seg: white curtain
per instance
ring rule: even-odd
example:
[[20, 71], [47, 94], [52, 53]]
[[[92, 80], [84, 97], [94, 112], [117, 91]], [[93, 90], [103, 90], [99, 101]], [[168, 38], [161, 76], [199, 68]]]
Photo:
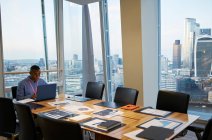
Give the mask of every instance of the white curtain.
[[85, 95], [86, 86], [88, 81], [96, 81], [94, 66], [94, 62], [93, 47], [92, 37], [91, 24], [89, 10], [88, 5], [83, 5], [82, 12], [82, 58], [83, 76], [83, 95]]

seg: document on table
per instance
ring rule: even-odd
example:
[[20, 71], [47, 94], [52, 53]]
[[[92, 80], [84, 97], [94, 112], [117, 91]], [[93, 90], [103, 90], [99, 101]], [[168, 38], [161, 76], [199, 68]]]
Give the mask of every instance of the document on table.
[[63, 109], [68, 111], [81, 113], [92, 112], [93, 110], [93, 109], [86, 106], [81, 106], [73, 105], [70, 105], [62, 107]]
[[174, 129], [183, 123], [176, 121], [163, 118], [155, 118], [147, 122], [145, 122], [137, 127], [142, 128], [147, 128], [151, 126], [155, 126], [167, 128], [172, 129]]
[[141, 113], [149, 114], [153, 115], [162, 116], [163, 117], [168, 115], [172, 112], [168, 111], [161, 110], [157, 109], [148, 108], [140, 110]]
[[119, 115], [123, 114], [124, 113], [118, 110], [112, 109], [106, 109], [98, 112], [92, 113], [99, 117], [108, 118], [109, 118]]
[[17, 101], [19, 103], [25, 104], [26, 103], [35, 101], [35, 100], [28, 98], [29, 99], [25, 99]]
[[134, 140], [144, 140], [141, 138], [135, 136], [144, 130], [143, 129], [139, 129], [139, 130], [132, 131], [128, 133], [126, 133], [123, 135]]
[[63, 105], [69, 104], [69, 101], [65, 100], [64, 101], [60, 101], [48, 102], [48, 104], [52, 106]]

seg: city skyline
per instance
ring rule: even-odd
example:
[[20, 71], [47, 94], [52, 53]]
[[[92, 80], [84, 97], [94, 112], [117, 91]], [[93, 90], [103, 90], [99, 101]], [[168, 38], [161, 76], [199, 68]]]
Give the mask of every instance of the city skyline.
[[174, 0], [176, 1], [170, 0], [161, 0], [161, 21], [161, 54], [168, 58], [168, 59], [172, 61], [172, 53], [173, 51], [172, 46], [174, 41], [176, 40], [180, 40], [182, 45], [183, 43], [184, 45], [184, 20], [187, 18], [195, 18], [196, 22], [200, 24], [200, 28], [212, 28], [212, 24], [211, 17], [208, 13], [212, 13], [212, 10], [210, 5], [212, 5], [212, 1], [210, 0], [203, 0], [205, 1], [197, 0], [185, 0], [187, 1], [181, 0]]

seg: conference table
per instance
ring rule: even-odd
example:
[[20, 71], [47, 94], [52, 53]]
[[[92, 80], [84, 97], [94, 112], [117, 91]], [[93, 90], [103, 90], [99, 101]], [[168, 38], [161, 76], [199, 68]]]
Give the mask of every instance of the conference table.
[[[120, 140], [120, 139], [124, 140], [128, 140], [132, 139], [126, 136], [124, 134], [137, 130], [141, 129], [135, 126], [137, 126], [152, 119], [158, 117], [156, 116], [146, 114], [138, 113], [137, 113], [133, 111], [121, 109], [117, 109], [123, 113], [121, 114], [110, 118], [110, 120], [114, 120], [119, 121], [126, 125], [110, 132], [102, 132], [87, 127], [81, 126], [84, 131], [90, 132], [95, 134], [95, 139], [98, 140]], [[62, 97], [58, 97], [57, 99], [41, 101], [36, 103], [44, 106], [44, 107], [32, 110], [32, 113], [36, 115], [43, 112], [50, 111], [55, 109], [64, 110], [64, 107], [73, 105], [78, 106], [85, 106], [90, 108], [94, 110], [90, 112], [81, 113], [93, 117], [99, 117], [92, 113], [95, 112], [101, 111], [109, 108], [100, 106], [94, 105], [95, 104], [103, 101], [101, 100], [96, 100], [96, 99], [84, 102], [79, 102], [68, 100], [69, 104], [53, 106], [49, 104], [49, 103], [57, 101], [63, 101], [67, 99], [63, 95]], [[200, 117], [198, 116], [192, 115], [175, 112], [174, 112], [165, 118], [183, 123], [174, 130], [174, 134], [169, 137], [168, 139], [172, 139], [176, 136], [188, 126]]]

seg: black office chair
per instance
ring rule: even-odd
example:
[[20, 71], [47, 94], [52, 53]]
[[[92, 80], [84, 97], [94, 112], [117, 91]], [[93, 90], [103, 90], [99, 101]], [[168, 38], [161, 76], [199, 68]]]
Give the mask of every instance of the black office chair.
[[194, 132], [198, 140], [201, 140], [202, 138], [202, 133], [204, 132], [206, 125], [206, 123], [200, 120], [198, 120], [196, 121], [187, 127], [187, 130]]
[[138, 95], [138, 91], [135, 89], [123, 87], [117, 87], [115, 94], [114, 101], [114, 102], [124, 104], [128, 105], [126, 104], [131, 104], [136, 105]]
[[105, 85], [103, 83], [95, 82], [88, 82], [87, 85], [86, 90], [85, 97], [95, 99], [100, 99], [101, 101], [102, 98]]
[[83, 137], [81, 128], [79, 124], [74, 122], [70, 122], [61, 120], [51, 119], [53, 118], [48, 118], [44, 116], [38, 116], [39, 123], [39, 127], [40, 125], [44, 140], [83, 140]]
[[[156, 108], [157, 109], [168, 111], [174, 112], [185, 113], [187, 114], [188, 107], [190, 96], [190, 95], [183, 93], [171, 91], [166, 91], [160, 90], [158, 93]], [[187, 130], [183, 130], [177, 137], [185, 136], [187, 134]]]
[[16, 122], [16, 118], [14, 106], [12, 100], [13, 99], [4, 98], [0, 98], [0, 136], [6, 137], [11, 139], [13, 140], [17, 138], [18, 136], [17, 126]]
[[188, 107], [190, 95], [183, 93], [176, 92], [170, 91], [162, 91], [161, 89], [158, 93], [156, 108], [157, 109], [169, 111], [176, 112], [185, 113], [187, 114]]
[[212, 140], [212, 118], [210, 119], [209, 120], [205, 128], [203, 135], [202, 140]]
[[33, 117], [31, 112], [30, 107], [24, 104], [15, 104], [15, 107], [19, 121], [20, 127], [20, 131], [19, 140], [41, 140], [42, 138], [41, 134], [36, 128]]
[[12, 94], [12, 98], [15, 99], [16, 99], [17, 91], [17, 86], [12, 86], [14, 87], [11, 87]]

